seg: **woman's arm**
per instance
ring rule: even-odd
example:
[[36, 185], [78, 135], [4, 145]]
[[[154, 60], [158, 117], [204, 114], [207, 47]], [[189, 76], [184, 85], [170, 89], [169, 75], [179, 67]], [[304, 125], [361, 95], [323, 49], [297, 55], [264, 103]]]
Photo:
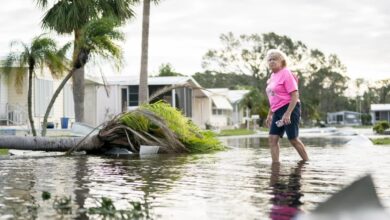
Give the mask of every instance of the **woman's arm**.
[[291, 97], [291, 100], [288, 107], [281, 120], [282, 120], [284, 124], [290, 124], [291, 122], [291, 114], [297, 103], [299, 98], [299, 94], [297, 90], [290, 93]]
[[271, 109], [269, 109], [268, 114], [266, 120], [266, 126], [269, 127], [270, 127], [270, 126], [272, 122], [273, 112], [272, 113]]

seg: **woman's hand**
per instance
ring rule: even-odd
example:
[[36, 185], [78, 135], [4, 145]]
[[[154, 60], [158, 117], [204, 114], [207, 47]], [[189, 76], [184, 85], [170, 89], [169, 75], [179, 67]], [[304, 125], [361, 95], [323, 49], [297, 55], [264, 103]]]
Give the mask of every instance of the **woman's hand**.
[[282, 120], [284, 125], [292, 124], [291, 123], [291, 113], [285, 112], [281, 120]]
[[269, 128], [271, 126], [272, 120], [272, 115], [268, 115], [265, 122], [266, 122], [266, 126]]

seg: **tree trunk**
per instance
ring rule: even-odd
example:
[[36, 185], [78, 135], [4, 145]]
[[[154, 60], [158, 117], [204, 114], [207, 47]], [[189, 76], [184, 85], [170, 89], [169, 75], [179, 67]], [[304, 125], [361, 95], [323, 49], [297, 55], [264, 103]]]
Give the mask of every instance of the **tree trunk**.
[[80, 51], [81, 49], [78, 43], [78, 42], [80, 38], [80, 30], [74, 30], [74, 45], [73, 58], [72, 63], [73, 61], [73, 66], [77, 66], [77, 69], [72, 78], [73, 80], [73, 92], [75, 119], [76, 122], [84, 122], [84, 96], [85, 92], [84, 81], [84, 63], [80, 67], [78, 66], [79, 60]]
[[42, 128], [41, 136], [46, 136], [47, 126], [47, 121], [51, 110], [59, 94], [68, 81], [72, 76], [75, 71], [73, 68], [68, 74], [62, 81], [54, 93], [46, 110], [43, 121]]
[[149, 28], [150, 6], [150, 0], [144, 0], [143, 3], [143, 12], [142, 33], [142, 37], [141, 58], [140, 81], [139, 84], [139, 104], [148, 103], [149, 94], [148, 89], [148, 48], [149, 32]]
[[76, 69], [76, 70], [73, 75], [72, 80], [73, 78], [73, 95], [75, 111], [75, 121], [78, 122], [84, 122], [84, 97], [85, 93], [84, 76], [84, 65], [80, 68]]
[[32, 113], [32, 86], [33, 72], [33, 68], [35, 67], [29, 67], [28, 78], [28, 95], [27, 99], [28, 109], [28, 115], [30, 123], [32, 134], [33, 136], [37, 136], [34, 124], [34, 121]]
[[48, 137], [14, 136], [0, 136], [0, 149], [11, 149], [22, 150], [45, 151], [53, 151], [64, 152], [68, 151], [74, 147], [82, 140], [83, 142], [78, 146], [77, 150], [82, 150], [89, 151], [99, 149], [103, 144], [99, 139], [97, 135], [93, 135], [88, 137], [84, 140], [84, 137]]

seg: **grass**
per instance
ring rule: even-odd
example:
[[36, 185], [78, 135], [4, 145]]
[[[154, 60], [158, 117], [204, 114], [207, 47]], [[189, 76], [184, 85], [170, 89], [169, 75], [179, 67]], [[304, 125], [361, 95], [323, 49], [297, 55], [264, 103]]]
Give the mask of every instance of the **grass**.
[[269, 128], [267, 127], [260, 127], [259, 130], [264, 132], [268, 132], [269, 130]]
[[373, 127], [373, 125], [356, 125], [351, 127], [356, 128], [368, 128], [372, 129]]
[[242, 129], [229, 129], [225, 130], [221, 130], [221, 132], [217, 135], [220, 136], [231, 136], [244, 135], [248, 135], [255, 134], [256, 132], [252, 130]]
[[390, 145], [390, 138], [386, 138], [388, 137], [384, 138], [380, 138], [372, 139], [370, 140], [376, 145]]
[[0, 149], [0, 155], [8, 155], [8, 149]]

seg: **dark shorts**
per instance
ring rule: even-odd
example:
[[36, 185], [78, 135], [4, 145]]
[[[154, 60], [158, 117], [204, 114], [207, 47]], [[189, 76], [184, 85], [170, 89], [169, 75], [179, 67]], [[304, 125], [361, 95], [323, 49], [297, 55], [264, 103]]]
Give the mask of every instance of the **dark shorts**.
[[288, 107], [288, 104], [282, 107], [275, 111], [273, 115], [269, 133], [271, 135], [278, 135], [282, 138], [284, 134], [285, 131], [289, 140], [297, 138], [299, 134], [299, 126], [300, 116], [301, 110], [300, 103], [297, 103], [291, 114], [291, 124], [280, 127], [277, 127], [276, 122], [282, 118]]

